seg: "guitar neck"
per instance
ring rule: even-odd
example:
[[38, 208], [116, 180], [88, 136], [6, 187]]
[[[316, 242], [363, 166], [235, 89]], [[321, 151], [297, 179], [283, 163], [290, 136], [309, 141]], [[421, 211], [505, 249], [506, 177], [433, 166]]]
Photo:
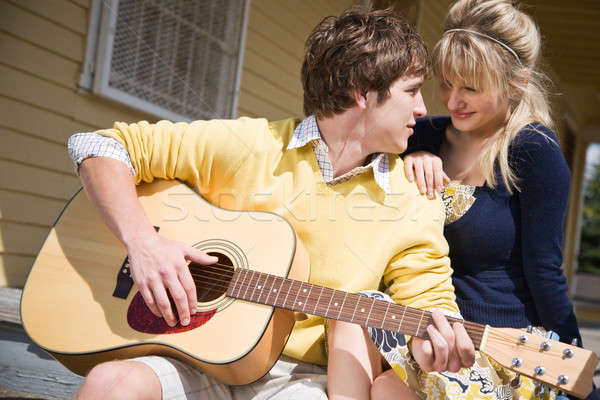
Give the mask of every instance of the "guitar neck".
[[[248, 269], [236, 269], [226, 294], [230, 297], [257, 303], [342, 321], [353, 323], [367, 327], [379, 328], [404, 334], [428, 339], [427, 326], [434, 323], [430, 312], [396, 304], [386, 301], [367, 297], [291, 279], [284, 278]], [[485, 329], [484, 325], [448, 317], [449, 322], [462, 322], [477, 350], [480, 346]]]

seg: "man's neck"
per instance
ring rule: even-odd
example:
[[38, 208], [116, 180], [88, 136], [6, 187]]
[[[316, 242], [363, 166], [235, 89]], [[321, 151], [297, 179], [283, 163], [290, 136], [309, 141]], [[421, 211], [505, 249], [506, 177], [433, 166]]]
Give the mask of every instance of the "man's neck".
[[359, 114], [355, 112], [351, 109], [343, 113], [328, 118], [318, 119], [317, 122], [322, 138], [328, 146], [330, 160], [333, 170], [333, 177], [340, 176], [365, 163], [366, 158], [372, 153], [365, 145], [368, 141], [364, 140], [365, 131], [361, 123]]

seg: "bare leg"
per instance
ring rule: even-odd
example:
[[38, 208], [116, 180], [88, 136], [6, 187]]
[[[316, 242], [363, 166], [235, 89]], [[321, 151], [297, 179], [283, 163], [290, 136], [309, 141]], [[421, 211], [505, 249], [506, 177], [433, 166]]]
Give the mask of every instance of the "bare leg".
[[399, 378], [393, 370], [387, 370], [387, 371], [378, 376], [374, 381], [371, 387], [371, 399], [376, 400], [383, 399], [381, 400], [396, 398], [396, 399], [411, 400], [420, 400], [420, 397]]
[[328, 362], [328, 395], [330, 400], [355, 399], [369, 399], [372, 385], [374, 378], [382, 372], [382, 357], [374, 345], [365, 329], [357, 325], [339, 321], [331, 321], [328, 336], [329, 355]]
[[143, 363], [132, 361], [113, 361], [100, 364], [93, 368], [87, 376], [78, 391], [74, 396], [74, 400], [110, 400], [118, 399], [139, 400], [161, 400], [162, 396], [162, 391], [159, 379], [151, 368]]

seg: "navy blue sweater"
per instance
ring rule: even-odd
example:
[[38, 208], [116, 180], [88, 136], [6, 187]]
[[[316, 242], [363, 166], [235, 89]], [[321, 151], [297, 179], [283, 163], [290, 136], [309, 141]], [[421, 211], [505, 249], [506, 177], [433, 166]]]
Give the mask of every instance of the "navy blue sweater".
[[[572, 305], [568, 297], [566, 280], [561, 268], [562, 256], [563, 225], [568, 201], [570, 174], [555, 135], [543, 125], [535, 124], [522, 129], [509, 149], [509, 162], [519, 180], [519, 190], [510, 195], [503, 184], [500, 175], [496, 172], [497, 186], [494, 190], [486, 185], [476, 188], [475, 194], [476, 200], [464, 216], [446, 226], [444, 232], [450, 248], [450, 256], [454, 273], [453, 278], [459, 307], [465, 319], [494, 326], [520, 328], [533, 325], [556, 331], [563, 342], [570, 342], [574, 338], [581, 340]], [[434, 117], [418, 120], [414, 135], [410, 138], [408, 152], [423, 149], [438, 154], [450, 117]], [[547, 138], [534, 130], [546, 133]]]

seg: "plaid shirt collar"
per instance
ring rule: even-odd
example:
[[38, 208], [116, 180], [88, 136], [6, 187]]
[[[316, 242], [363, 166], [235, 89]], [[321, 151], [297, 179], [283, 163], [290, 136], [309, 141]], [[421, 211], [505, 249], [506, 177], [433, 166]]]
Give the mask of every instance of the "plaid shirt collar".
[[319, 166], [321, 170], [324, 181], [329, 185], [333, 185], [341, 183], [350, 179], [355, 176], [372, 169], [376, 183], [387, 195], [391, 193], [389, 165], [389, 157], [387, 153], [376, 153], [371, 156], [368, 165], [356, 167], [350, 171], [336, 178], [333, 177], [333, 169], [329, 158], [327, 145], [322, 139], [315, 116], [314, 115], [306, 118], [297, 126], [287, 147], [287, 150], [299, 148], [311, 142]]

